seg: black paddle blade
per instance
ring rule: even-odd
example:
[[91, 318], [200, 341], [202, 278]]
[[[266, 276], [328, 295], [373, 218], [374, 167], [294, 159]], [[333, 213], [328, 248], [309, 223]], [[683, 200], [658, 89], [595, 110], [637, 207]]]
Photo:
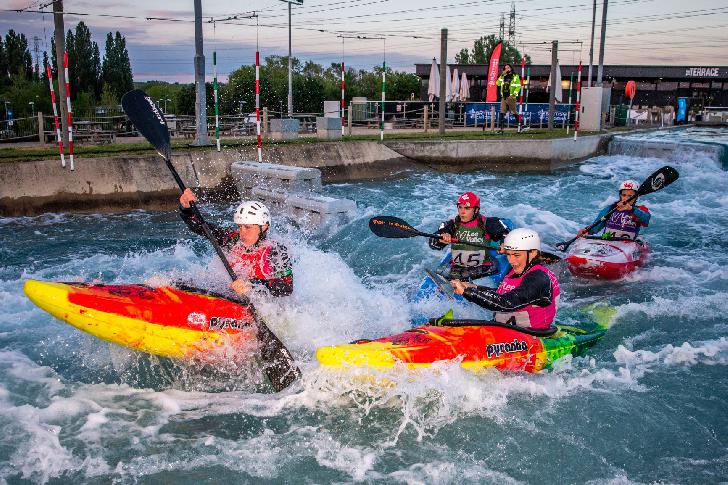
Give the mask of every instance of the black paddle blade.
[[121, 100], [122, 106], [124, 111], [140, 133], [151, 143], [162, 157], [166, 160], [170, 160], [170, 137], [165, 118], [152, 99], [141, 90], [135, 89], [124, 94]]
[[669, 166], [664, 166], [649, 176], [640, 186], [638, 190], [638, 195], [645, 195], [660, 190], [676, 181], [679, 177], [677, 170]]
[[288, 350], [277, 337], [262, 321], [258, 320], [258, 337], [260, 344], [260, 348], [261, 358], [264, 364], [264, 371], [266, 375], [276, 391], [281, 391], [287, 387], [302, 375], [299, 368], [295, 365], [294, 360]]
[[370, 219], [369, 224], [370, 229], [376, 236], [387, 238], [412, 238], [421, 234], [414, 228], [405, 221], [399, 218], [392, 216], [378, 216]]

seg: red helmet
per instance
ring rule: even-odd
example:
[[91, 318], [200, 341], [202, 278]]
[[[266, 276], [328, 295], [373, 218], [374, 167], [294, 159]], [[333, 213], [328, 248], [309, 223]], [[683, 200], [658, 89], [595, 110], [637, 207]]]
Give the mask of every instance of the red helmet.
[[466, 207], [471, 208], [476, 207], [480, 207], [480, 199], [475, 193], [471, 192], [465, 192], [458, 198], [457, 203], [459, 205], [463, 205]]

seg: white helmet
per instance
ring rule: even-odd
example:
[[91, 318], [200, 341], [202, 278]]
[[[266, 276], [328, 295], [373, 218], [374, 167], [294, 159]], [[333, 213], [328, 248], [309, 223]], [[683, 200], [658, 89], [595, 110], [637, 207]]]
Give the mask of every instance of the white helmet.
[[634, 180], [626, 180], [621, 183], [621, 184], [619, 188], [619, 191], [626, 190], [633, 190], [637, 191], [639, 188], [640, 184]]
[[509, 232], [506, 236], [503, 243], [503, 248], [506, 250], [540, 250], [540, 238], [537, 232], [533, 230], [524, 228], [518, 228]]
[[270, 225], [270, 214], [268, 208], [262, 203], [255, 201], [247, 201], [239, 205], [234, 212], [234, 222], [239, 225], [249, 224], [253, 224], [261, 226], [265, 224]]

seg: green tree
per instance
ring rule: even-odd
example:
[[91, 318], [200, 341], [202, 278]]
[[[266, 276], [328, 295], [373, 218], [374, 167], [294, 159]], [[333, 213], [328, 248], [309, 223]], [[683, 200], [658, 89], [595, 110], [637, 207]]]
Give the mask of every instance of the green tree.
[[79, 22], [73, 35], [69, 29], [67, 40], [67, 51], [69, 54], [69, 69], [71, 89], [73, 99], [81, 93], [90, 93], [94, 99], [98, 99], [101, 93], [101, 85], [100, 81], [101, 67], [99, 49], [97, 43], [92, 41], [91, 32], [83, 22]]
[[28, 48], [28, 42], [24, 34], [18, 34], [12, 29], [6, 34], [4, 45], [5, 70], [1, 73], [4, 80], [5, 84], [9, 83], [11, 77], [18, 73], [27, 80], [33, 80], [33, 75], [32, 58]]
[[103, 85], [108, 86], [110, 91], [119, 99], [125, 93], [133, 88], [133, 78], [125, 38], [117, 31], [114, 36], [110, 31], [107, 35], [106, 40], [104, 57], [101, 68]]
[[[493, 34], [482, 37], [474, 41], [472, 52], [467, 49], [463, 49], [454, 57], [457, 64], [488, 64], [492, 53], [497, 44], [502, 41]], [[521, 63], [521, 53], [513, 46], [504, 42], [502, 48], [500, 60], [501, 64], [506, 63], [517, 65]], [[531, 61], [530, 56], [525, 55], [525, 63], [531, 66]]]

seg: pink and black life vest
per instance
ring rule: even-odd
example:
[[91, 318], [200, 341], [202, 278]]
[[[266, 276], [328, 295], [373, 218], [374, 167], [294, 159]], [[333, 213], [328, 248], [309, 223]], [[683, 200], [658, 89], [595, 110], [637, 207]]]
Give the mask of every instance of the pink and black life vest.
[[560, 287], [557, 279], [554, 273], [541, 264], [536, 264], [519, 276], [514, 276], [514, 270], [510, 271], [497, 288], [496, 292], [501, 295], [509, 292], [520, 286], [523, 279], [527, 274], [536, 271], [543, 271], [548, 277], [551, 283], [551, 303], [545, 307], [532, 304], [528, 305], [522, 309], [510, 312], [494, 312], [494, 320], [498, 322], [510, 324], [525, 328], [546, 329], [550, 327], [554, 320], [559, 300], [560, 292]]

